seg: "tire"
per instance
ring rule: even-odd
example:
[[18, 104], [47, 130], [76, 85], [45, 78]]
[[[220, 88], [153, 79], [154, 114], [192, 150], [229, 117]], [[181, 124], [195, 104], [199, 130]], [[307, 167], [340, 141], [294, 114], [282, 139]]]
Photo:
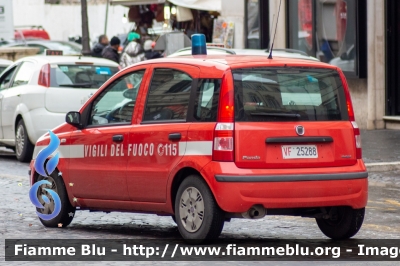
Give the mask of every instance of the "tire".
[[34, 146], [30, 141], [28, 137], [28, 133], [26, 129], [26, 127], [23, 120], [22, 119], [18, 121], [15, 132], [15, 152], [17, 159], [21, 162], [29, 162], [32, 158], [34, 147]]
[[211, 241], [218, 238], [222, 231], [224, 224], [224, 212], [220, 209], [207, 185], [201, 177], [197, 175], [191, 175], [183, 180], [178, 189], [175, 201], [175, 219], [177, 223], [179, 232], [186, 242], [193, 244], [199, 244]]
[[[58, 171], [55, 170], [49, 177], [46, 177], [39, 175], [37, 182], [43, 180], [49, 181], [53, 185], [43, 185], [39, 187], [37, 194], [39, 200], [45, 208], [44, 210], [37, 208], [37, 211], [41, 213], [47, 214], [51, 213], [52, 209], [54, 210], [54, 201], [52, 198], [43, 188], [49, 188], [55, 191], [58, 195], [60, 199], [61, 203], [61, 208], [60, 212], [57, 216], [50, 220], [44, 220], [39, 217], [39, 219], [44, 226], [49, 227], [65, 227], [69, 225], [72, 221], [75, 215], [76, 208], [72, 206], [68, 198], [67, 192], [62, 178], [58, 175]], [[50, 203], [46, 204], [40, 196], [44, 194], [50, 199]], [[53, 204], [53, 208], [51, 208], [51, 204]]]
[[332, 239], [337, 240], [341, 240], [350, 238], [357, 234], [361, 227], [364, 219], [365, 212], [365, 208], [359, 209], [353, 209], [350, 207], [330, 207], [329, 213], [332, 218], [326, 219], [320, 218], [316, 219], [317, 224], [323, 234]]

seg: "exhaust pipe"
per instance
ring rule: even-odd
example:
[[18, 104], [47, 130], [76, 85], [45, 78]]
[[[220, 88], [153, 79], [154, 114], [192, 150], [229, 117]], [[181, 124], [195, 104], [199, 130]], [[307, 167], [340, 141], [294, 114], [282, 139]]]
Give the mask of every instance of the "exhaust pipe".
[[263, 218], [266, 214], [266, 209], [261, 205], [254, 205], [246, 212], [242, 213], [242, 217], [244, 218], [251, 219], [259, 219]]

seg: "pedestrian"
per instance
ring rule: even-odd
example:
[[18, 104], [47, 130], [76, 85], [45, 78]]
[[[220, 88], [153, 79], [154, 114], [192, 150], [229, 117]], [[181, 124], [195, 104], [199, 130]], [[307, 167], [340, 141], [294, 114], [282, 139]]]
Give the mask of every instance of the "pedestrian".
[[93, 57], [97, 57], [101, 58], [102, 57], [102, 53], [104, 49], [109, 43], [109, 41], [106, 35], [100, 35], [98, 39], [98, 43], [96, 43], [92, 49], [92, 55]]
[[162, 56], [162, 54], [161, 53], [157, 51], [153, 51], [152, 47], [153, 41], [151, 40], [146, 40], [144, 44], [144, 47], [145, 57], [147, 60], [152, 59], [161, 58]]
[[143, 49], [140, 43], [140, 36], [138, 33], [134, 32], [130, 32], [127, 37], [127, 40], [130, 42], [125, 46], [121, 56], [120, 65], [123, 69], [124, 68], [138, 62], [145, 60], [144, 50]]
[[117, 63], [119, 63], [120, 57], [118, 51], [119, 47], [121, 42], [119, 38], [114, 36], [115, 37], [112, 37], [110, 42], [108, 46], [107, 46], [103, 49], [102, 56], [103, 58], [111, 60]]

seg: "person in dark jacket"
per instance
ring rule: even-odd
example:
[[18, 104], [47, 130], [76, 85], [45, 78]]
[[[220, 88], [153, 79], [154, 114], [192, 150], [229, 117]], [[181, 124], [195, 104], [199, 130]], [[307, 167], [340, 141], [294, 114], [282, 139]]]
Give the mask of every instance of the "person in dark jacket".
[[102, 53], [104, 49], [109, 43], [109, 41], [106, 35], [100, 35], [98, 41], [92, 49], [92, 55], [93, 57], [97, 57], [101, 58], [102, 57]]
[[119, 48], [121, 42], [119, 38], [114, 36], [111, 40], [109, 45], [105, 47], [102, 53], [102, 56], [103, 58], [111, 60], [117, 63], [119, 63], [120, 56], [118, 52]]

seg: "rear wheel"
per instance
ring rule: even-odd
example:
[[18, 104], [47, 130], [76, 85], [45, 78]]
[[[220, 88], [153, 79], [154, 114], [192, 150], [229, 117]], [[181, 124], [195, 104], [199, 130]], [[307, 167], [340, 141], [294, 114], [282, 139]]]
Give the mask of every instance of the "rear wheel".
[[175, 217], [178, 227], [180, 233], [185, 240], [190, 243], [197, 244], [203, 243], [218, 238], [222, 231], [224, 223], [224, 212], [220, 209], [207, 185], [201, 177], [197, 175], [190, 175], [180, 184], [175, 201]]
[[364, 218], [365, 208], [359, 209], [353, 209], [350, 207], [346, 207], [331, 207], [329, 210], [329, 219], [320, 218], [316, 219], [317, 224], [321, 231], [328, 237], [336, 240], [347, 239], [352, 237], [357, 234], [362, 225]]
[[23, 119], [19, 120], [16, 127], [15, 136], [15, 151], [17, 159], [22, 162], [28, 162], [32, 159], [33, 149], [34, 151], [34, 146], [29, 140], [26, 128]]
[[[45, 180], [51, 183], [51, 185], [47, 185], [45, 184], [40, 186], [37, 192], [37, 197], [39, 201], [44, 207], [44, 209], [37, 208], [37, 212], [44, 214], [52, 214], [55, 208], [55, 203], [53, 197], [44, 189], [50, 189], [56, 192], [60, 198], [61, 204], [61, 210], [57, 216], [50, 220], [44, 220], [39, 218], [42, 224], [47, 227], [65, 227], [69, 225], [72, 221], [74, 217], [75, 213], [75, 207], [72, 206], [68, 198], [67, 192], [62, 178], [58, 174], [56, 170], [49, 177], [39, 176], [37, 182]], [[49, 199], [47, 203], [44, 201], [41, 195], [45, 195]]]

